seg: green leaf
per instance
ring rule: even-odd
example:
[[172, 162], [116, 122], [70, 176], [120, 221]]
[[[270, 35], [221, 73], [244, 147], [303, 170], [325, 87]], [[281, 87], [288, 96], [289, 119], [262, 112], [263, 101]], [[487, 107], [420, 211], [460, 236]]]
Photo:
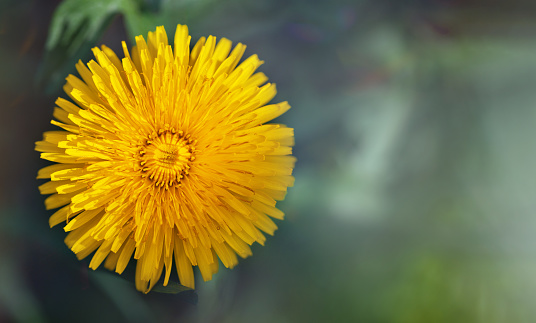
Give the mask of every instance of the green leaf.
[[85, 41], [93, 40], [101, 35], [104, 24], [110, 17], [119, 12], [124, 4], [128, 0], [65, 0], [58, 8], [53, 17], [46, 46], [46, 50], [51, 50], [56, 47], [61, 46], [66, 48], [69, 54], [74, 53], [81, 45]]
[[[147, 24], [154, 24], [154, 20], [145, 18], [141, 10], [142, 2], [135, 0], [65, 0], [59, 5], [54, 14], [49, 30], [48, 38], [45, 47], [45, 56], [37, 76], [38, 85], [45, 86], [46, 93], [54, 93], [60, 90], [66, 76], [74, 72], [76, 62], [80, 59], [87, 62], [91, 54], [90, 49], [96, 44], [112, 21], [119, 14], [126, 14], [136, 25], [144, 26], [140, 29], [145, 29]], [[148, 11], [152, 6], [144, 6]]]
[[45, 56], [37, 76], [38, 85], [45, 86], [46, 93], [54, 93], [60, 90], [66, 76], [74, 71], [74, 66], [79, 59], [86, 60], [90, 54], [90, 48], [94, 46], [116, 14], [120, 13], [125, 5], [135, 0], [64, 0], [55, 11], [49, 30], [48, 38], [45, 47]]
[[[197, 299], [197, 295], [195, 292], [195, 290], [180, 284], [176, 276], [171, 275], [167, 286], [163, 286], [164, 278], [165, 277], [161, 277], [151, 290], [150, 293], [156, 292], [159, 293], [173, 294], [177, 294], [188, 291], [192, 292], [192, 295], [188, 296], [191, 300], [190, 303], [196, 303]], [[108, 275], [117, 277], [128, 282], [135, 291], [135, 281], [136, 263], [134, 262], [129, 263], [129, 264], [121, 275], [111, 272], [106, 269], [102, 268], [97, 269], [95, 272], [100, 271]]]
[[80, 60], [87, 62], [91, 56], [90, 49], [96, 45], [106, 29], [115, 17], [120, 14], [124, 16], [125, 25], [131, 41], [138, 35], [146, 35], [148, 31], [155, 30], [155, 26], [164, 25], [168, 33], [173, 33], [178, 23], [185, 24], [200, 17], [208, 11], [215, 9], [216, 0], [64, 0], [59, 6], [53, 16], [45, 48], [45, 56], [37, 76], [38, 85], [45, 88], [45, 92], [49, 94], [57, 94], [61, 89], [66, 77], [70, 74], [75, 73], [75, 64]]
[[192, 291], [194, 290], [170, 279], [167, 286], [163, 286], [160, 282], [155, 285], [151, 291], [152, 292], [166, 293], [171, 294], [175, 294], [186, 291]]

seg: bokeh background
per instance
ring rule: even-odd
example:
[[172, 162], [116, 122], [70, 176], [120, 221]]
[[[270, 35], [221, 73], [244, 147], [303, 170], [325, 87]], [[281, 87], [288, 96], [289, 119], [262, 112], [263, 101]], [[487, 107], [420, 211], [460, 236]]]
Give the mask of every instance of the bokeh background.
[[[529, 0], [405, 0], [258, 0], [200, 1], [144, 0], [134, 1], [144, 16], [126, 18], [113, 12], [115, 7], [95, 7], [95, 2], [85, 0], [83, 9], [64, 9], [67, 23], [88, 12], [95, 20], [81, 20], [77, 35], [84, 41], [78, 44], [68, 40], [54, 50], [44, 50], [53, 15], [62, 1], [28, 0], [0, 0], [0, 322], [387, 322], [400, 323], [463, 322], [536, 322], [536, 2]], [[253, 246], [254, 256], [242, 261], [233, 271], [222, 268], [212, 281], [204, 283], [199, 275], [196, 290], [174, 294], [137, 292], [132, 283], [104, 270], [90, 271], [86, 260], [79, 262], [63, 244], [64, 233], [61, 227], [48, 228], [48, 217], [53, 213], [45, 210], [35, 177], [38, 169], [46, 164], [32, 148], [43, 132], [54, 128], [49, 123], [56, 96], [61, 95], [62, 81], [73, 68], [70, 59], [90, 59], [89, 46], [104, 43], [114, 49], [146, 25], [165, 24], [172, 35], [175, 23], [187, 23], [194, 39], [211, 34], [247, 44], [246, 56], [256, 53], [266, 62], [261, 68], [278, 86], [276, 101], [288, 100], [293, 108], [279, 120], [295, 128], [296, 183], [280, 206], [287, 216], [265, 246]]]

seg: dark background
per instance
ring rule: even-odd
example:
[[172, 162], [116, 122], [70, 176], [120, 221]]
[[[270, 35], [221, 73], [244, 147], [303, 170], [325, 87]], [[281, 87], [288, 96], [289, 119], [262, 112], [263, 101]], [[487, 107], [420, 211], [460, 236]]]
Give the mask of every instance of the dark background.
[[[398, 323], [463, 322], [534, 322], [536, 315], [536, 142], [536, 2], [528, 0], [502, 1], [410, 1], [382, 0], [290, 1], [202, 0], [207, 4], [190, 11], [186, 0], [175, 23], [188, 23], [193, 40], [211, 34], [247, 44], [246, 57], [256, 53], [266, 62], [261, 68], [279, 88], [275, 101], [288, 100], [292, 107], [280, 120], [296, 129], [296, 183], [279, 207], [287, 214], [274, 237], [269, 237], [265, 247], [253, 246], [254, 256], [242, 261], [233, 271], [222, 268], [212, 281], [204, 283], [199, 275], [196, 292], [140, 294], [130, 282], [103, 271], [88, 270], [88, 261], [78, 261], [63, 243], [65, 234], [60, 225], [50, 230], [42, 196], [38, 193], [37, 169], [47, 165], [32, 148], [43, 132], [54, 128], [49, 124], [56, 96], [63, 95], [53, 79], [37, 82], [36, 74], [43, 69], [45, 41], [53, 13], [60, 1], [0, 1], [0, 322], [33, 322], [175, 322], [393, 322]], [[123, 16], [116, 15], [97, 41], [119, 50], [121, 40], [130, 39]], [[146, 6], [158, 15], [156, 1], [145, 1]]]

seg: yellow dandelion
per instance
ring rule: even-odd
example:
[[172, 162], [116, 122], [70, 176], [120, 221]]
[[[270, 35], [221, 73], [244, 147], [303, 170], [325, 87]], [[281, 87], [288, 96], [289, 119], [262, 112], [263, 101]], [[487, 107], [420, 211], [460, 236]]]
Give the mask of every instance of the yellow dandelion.
[[201, 38], [191, 50], [187, 26], [178, 25], [172, 49], [163, 26], [149, 33], [147, 42], [140, 35], [130, 53], [123, 41], [124, 58], [120, 60], [112, 50], [106, 46], [92, 49], [96, 60], [84, 65], [80, 60], [76, 67], [82, 79], [69, 74], [64, 90], [73, 102], [58, 97], [51, 123], [64, 130], [44, 132], [44, 140], [35, 144], [42, 158], [57, 163], [40, 170], [37, 178], [50, 180], [39, 187], [42, 194], [53, 194], [44, 201], [47, 209], [60, 208], [49, 218], [50, 227], [66, 221], [66, 245], [81, 259], [93, 254], [89, 267], [96, 270], [104, 261], [104, 267], [121, 274], [133, 256], [136, 262], [135, 288], [148, 293], [165, 271], [163, 286], [168, 284], [174, 266], [181, 284], [194, 289], [193, 266], [198, 266], [204, 281], [210, 280], [218, 270], [218, 257], [226, 268], [237, 265], [237, 255], [244, 258], [252, 254], [250, 246], [254, 241], [264, 245], [265, 233], [272, 235], [277, 228], [271, 218], [283, 219], [283, 212], [276, 208], [276, 200], [282, 200], [294, 180], [292, 173], [295, 161], [291, 149], [294, 143], [293, 129], [280, 124], [265, 124], [290, 109], [288, 102], [266, 105], [276, 94], [275, 84], [266, 83], [266, 75], [254, 72], [262, 63], [255, 54], [238, 64], [245, 50], [243, 43], [233, 47], [228, 39], [223, 38], [217, 42], [215, 37]]

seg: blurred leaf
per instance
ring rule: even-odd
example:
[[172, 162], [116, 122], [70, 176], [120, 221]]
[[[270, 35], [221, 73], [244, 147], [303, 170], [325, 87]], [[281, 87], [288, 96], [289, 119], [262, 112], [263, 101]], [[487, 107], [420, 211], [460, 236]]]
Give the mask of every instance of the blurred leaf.
[[131, 40], [136, 35], [142, 34], [155, 28], [157, 17], [152, 11], [157, 10], [160, 1], [156, 0], [143, 2], [138, 0], [64, 0], [56, 10], [52, 19], [45, 48], [45, 56], [37, 78], [38, 85], [46, 87], [45, 91], [50, 94], [60, 90], [66, 76], [74, 71], [77, 60], [88, 61], [91, 54], [90, 49], [96, 44], [112, 21], [119, 14], [124, 14], [128, 30], [131, 35]]
[[169, 0], [65, 0], [59, 6], [54, 13], [45, 47], [45, 56], [37, 76], [37, 82], [40, 87], [45, 87], [45, 91], [50, 94], [60, 91], [66, 76], [75, 70], [75, 64], [80, 60], [87, 62], [91, 54], [90, 50], [97, 42], [116, 15], [120, 14], [124, 15], [125, 25], [131, 41], [138, 35], [146, 35], [148, 31], [154, 30], [156, 26], [164, 25], [170, 33], [174, 32], [177, 23], [184, 24], [201, 15], [209, 9], [214, 7], [215, 0], [179, 0], [175, 1]]
[[186, 291], [194, 291], [190, 288], [180, 284], [178, 282], [170, 280], [167, 286], [164, 286], [160, 284], [156, 284], [151, 291], [154, 292], [164, 293], [175, 294]]
[[[176, 276], [171, 275], [167, 286], [163, 286], [164, 278], [165, 277], [161, 277], [151, 290], [150, 293], [156, 292], [159, 293], [174, 294], [178, 294], [182, 292], [188, 291], [192, 292], [189, 302], [193, 304], [197, 304], [197, 295], [194, 289], [189, 288], [179, 283]], [[136, 263], [131, 261], [127, 266], [123, 273], [121, 275], [113, 273], [108, 270], [100, 267], [97, 271], [101, 271], [126, 281], [130, 284], [133, 290], [135, 290], [135, 281]]]
[[130, 2], [129, 0], [65, 0], [58, 8], [53, 17], [46, 46], [47, 51], [52, 50], [57, 47], [63, 47], [67, 50], [67, 54], [72, 54], [86, 41], [92, 40], [101, 35], [105, 21], [120, 11], [124, 4]]
[[48, 38], [45, 47], [45, 56], [37, 76], [37, 81], [40, 86], [46, 86], [45, 91], [49, 93], [57, 92], [61, 87], [65, 77], [74, 70], [74, 66], [79, 59], [86, 59], [90, 54], [90, 49], [101, 36], [116, 14], [122, 12], [122, 8], [134, 6], [133, 0], [66, 0], [59, 5], [55, 12], [50, 26]]

